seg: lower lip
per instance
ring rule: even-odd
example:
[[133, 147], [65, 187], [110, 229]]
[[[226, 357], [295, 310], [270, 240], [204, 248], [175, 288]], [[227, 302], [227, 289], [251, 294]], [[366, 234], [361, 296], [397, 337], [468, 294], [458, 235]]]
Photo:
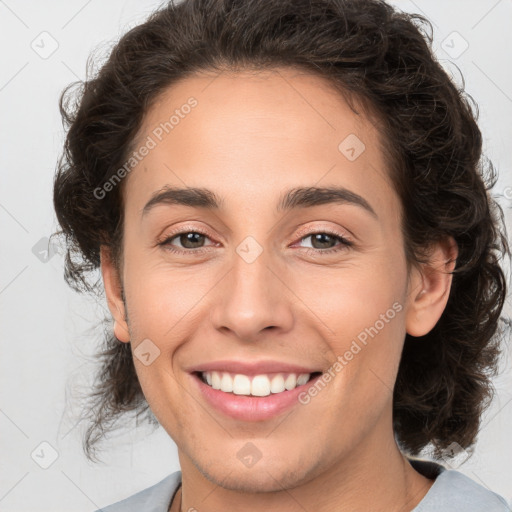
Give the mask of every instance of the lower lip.
[[315, 383], [321, 374], [315, 377], [303, 385], [299, 386], [292, 390], [266, 396], [262, 397], [258, 397], [245, 395], [237, 395], [233, 393], [228, 393], [215, 389], [203, 382], [197, 374], [192, 374], [191, 376], [198, 386], [201, 393], [208, 403], [216, 409], [226, 415], [235, 419], [245, 421], [262, 421], [270, 419], [286, 411], [296, 405], [301, 405], [298, 399], [299, 395]]

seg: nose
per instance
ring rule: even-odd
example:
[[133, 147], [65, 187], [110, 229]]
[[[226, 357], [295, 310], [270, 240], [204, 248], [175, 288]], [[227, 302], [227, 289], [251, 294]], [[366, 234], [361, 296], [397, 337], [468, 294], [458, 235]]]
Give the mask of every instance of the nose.
[[264, 332], [273, 331], [280, 333], [288, 332], [292, 328], [294, 319], [291, 300], [293, 296], [284, 282], [278, 271], [272, 268], [264, 251], [256, 260], [249, 263], [236, 254], [231, 270], [216, 289], [216, 295], [212, 302], [210, 318], [216, 329], [222, 331], [231, 333], [240, 340], [246, 342], [254, 342], [260, 340]]

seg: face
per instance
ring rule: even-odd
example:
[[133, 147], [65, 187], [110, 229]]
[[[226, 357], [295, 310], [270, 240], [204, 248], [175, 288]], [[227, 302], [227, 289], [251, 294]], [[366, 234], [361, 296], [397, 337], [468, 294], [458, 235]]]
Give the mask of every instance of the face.
[[[323, 79], [286, 68], [257, 74], [242, 73], [192, 76], [166, 90], [146, 114], [138, 141], [151, 147], [124, 182], [125, 214], [122, 268], [119, 275], [126, 299], [122, 302], [109, 264], [103, 262], [104, 278], [119, 340], [132, 343], [137, 374], [145, 396], [157, 419], [178, 445], [182, 469], [188, 468], [227, 488], [260, 492], [289, 488], [312, 479], [341, 462], [360, 460], [385, 443], [392, 443], [392, 393], [405, 333], [421, 334], [422, 324], [414, 303], [422, 284], [420, 274], [408, 275], [400, 226], [401, 205], [388, 176], [377, 129], [364, 115], [357, 115]], [[177, 109], [171, 128], [164, 124]], [[187, 194], [176, 189], [201, 189]]]

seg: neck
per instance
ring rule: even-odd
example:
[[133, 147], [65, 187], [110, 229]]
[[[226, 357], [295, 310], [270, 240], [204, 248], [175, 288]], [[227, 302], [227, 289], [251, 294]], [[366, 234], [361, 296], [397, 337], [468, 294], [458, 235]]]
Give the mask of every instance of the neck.
[[203, 512], [249, 510], [253, 512], [263, 512], [269, 510], [280, 510], [280, 512], [302, 512], [306, 510], [314, 510], [318, 512], [361, 512], [371, 510], [375, 512], [394, 510], [402, 512], [409, 512], [420, 502], [433, 483], [415, 470], [400, 452], [395, 442], [392, 430], [384, 432], [378, 431], [367, 437], [357, 446], [353, 447], [341, 461], [321, 471], [312, 468], [309, 479], [299, 482], [295, 486], [278, 491], [255, 493], [245, 493], [213, 483], [204, 476], [187, 456], [180, 451], [179, 454], [182, 471], [182, 487], [177, 494], [170, 511], [175, 512], [181, 511], [196, 510]]

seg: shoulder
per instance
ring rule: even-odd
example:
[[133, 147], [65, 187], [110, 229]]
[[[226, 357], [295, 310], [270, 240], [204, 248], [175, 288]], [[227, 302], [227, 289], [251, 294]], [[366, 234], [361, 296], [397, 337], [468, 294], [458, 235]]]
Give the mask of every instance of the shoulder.
[[511, 508], [507, 504], [504, 498], [486, 488], [460, 472], [455, 470], [449, 470], [441, 467], [434, 483], [421, 502], [414, 508], [412, 512], [437, 512], [459, 510], [466, 512], [510, 512]]
[[181, 483], [181, 472], [178, 471], [169, 475], [159, 482], [130, 496], [123, 500], [97, 510], [96, 512], [167, 512], [172, 498]]

